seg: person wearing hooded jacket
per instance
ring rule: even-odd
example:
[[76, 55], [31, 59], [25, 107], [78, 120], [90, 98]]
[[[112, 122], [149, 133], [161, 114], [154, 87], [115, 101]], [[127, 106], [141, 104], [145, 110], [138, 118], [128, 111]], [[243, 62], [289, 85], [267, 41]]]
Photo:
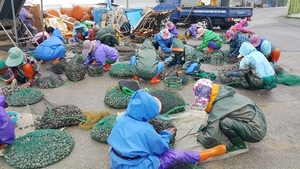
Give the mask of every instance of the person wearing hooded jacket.
[[172, 52], [171, 47], [173, 43], [174, 39], [173, 35], [170, 33], [168, 29], [163, 29], [158, 33], [154, 35], [154, 41], [152, 42], [154, 47], [160, 54], [159, 58], [164, 59], [168, 57], [173, 55]]
[[107, 25], [103, 28], [99, 30], [98, 31], [95, 36], [96, 41], [97, 40], [100, 40], [102, 44], [105, 44], [109, 46], [115, 46], [115, 45], [119, 46], [119, 42], [116, 37], [116, 35], [117, 25], [113, 24], [109, 24]]
[[192, 24], [185, 32], [185, 36], [186, 38], [190, 38], [191, 36], [195, 38], [197, 37], [198, 33], [197, 31], [198, 29], [203, 27], [202, 22], [198, 22], [197, 24]]
[[269, 90], [278, 86], [275, 82], [276, 79], [274, 70], [271, 65], [261, 52], [257, 51], [249, 42], [244, 42], [241, 46], [239, 50], [240, 53], [237, 58], [241, 58], [240, 64], [239, 67], [239, 71], [235, 72], [229, 72], [225, 75], [228, 77], [230, 76], [239, 77], [245, 77], [246, 80], [250, 87], [256, 89], [265, 89]]
[[109, 71], [111, 67], [111, 64], [115, 63], [119, 57], [119, 53], [116, 49], [104, 44], [102, 44], [99, 40], [89, 41], [91, 40], [86, 40], [83, 42], [83, 46], [82, 55], [87, 56], [85, 61], [84, 64], [84, 65], [91, 66], [102, 66], [104, 67], [104, 71]]
[[224, 140], [223, 133], [233, 145], [227, 148], [227, 152], [229, 152], [247, 148], [245, 142], [256, 143], [261, 141], [265, 137], [267, 130], [267, 125], [264, 113], [252, 100], [245, 96], [238, 93], [231, 87], [223, 85], [215, 84], [209, 79], [200, 79], [194, 84], [193, 89], [195, 96], [195, 105], [198, 106], [203, 107], [208, 115], [206, 126], [201, 128], [201, 131], [198, 136], [198, 141], [206, 148], [210, 148], [220, 144]]
[[8, 105], [5, 101], [5, 96], [0, 96], [0, 150], [6, 147], [6, 145], [11, 144], [12, 144], [15, 139], [15, 135], [14, 126], [13, 122], [5, 110], [8, 106]]
[[87, 28], [87, 26], [83, 24], [78, 21], [75, 21], [74, 23], [73, 34], [74, 40], [77, 42], [81, 40], [82, 40], [82, 41], [87, 39], [92, 40], [94, 40], [94, 30], [92, 29]]
[[213, 51], [221, 49], [222, 45], [222, 40], [219, 34], [216, 33], [210, 30], [206, 29], [202, 27], [197, 30], [198, 34], [196, 37], [197, 38], [203, 37], [203, 39], [202, 43], [198, 45], [197, 50], [202, 50], [207, 47], [209, 53], [213, 52]]
[[174, 53], [174, 56], [169, 59], [166, 63], [168, 65], [182, 64], [182, 71], [177, 72], [180, 73], [189, 74], [199, 69], [201, 64], [200, 65], [200, 60], [204, 58], [201, 57], [201, 53], [198, 51], [193, 47], [188, 45], [184, 45], [179, 39], [175, 38], [171, 49]]
[[35, 58], [29, 56], [24, 53], [20, 48], [16, 47], [13, 47], [9, 49], [8, 53], [8, 57], [5, 62], [5, 63], [8, 67], [9, 75], [10, 73], [10, 78], [6, 80], [4, 80], [4, 82], [9, 84], [15, 81], [18, 83], [20, 83], [22, 88], [27, 88], [29, 87], [37, 81], [42, 75], [40, 68]]
[[218, 145], [210, 149], [197, 151], [187, 150], [177, 150], [169, 148], [169, 142], [172, 138], [176, 130], [175, 128], [169, 128], [157, 133], [152, 125], [148, 121], [158, 115], [161, 110], [161, 103], [157, 98], [150, 95], [144, 89], [140, 89], [133, 94], [126, 110], [123, 114], [118, 117], [107, 140], [108, 144], [111, 146], [110, 153], [110, 169], [140, 169], [144, 168], [151, 169], [167, 169], [182, 164], [194, 164], [198, 162], [202, 162], [211, 157], [221, 155], [226, 153], [226, 147], [223, 145]]
[[131, 57], [130, 61], [130, 65], [133, 69], [135, 73], [136, 74], [132, 77], [136, 80], [139, 80], [139, 77], [145, 80], [151, 79], [150, 80], [150, 84], [156, 84], [160, 82], [158, 78], [161, 72], [163, 71], [164, 67], [164, 63], [159, 61], [161, 60], [160, 59], [157, 53], [153, 50], [154, 48], [150, 40], [145, 40], [142, 45], [141, 50], [138, 52], [136, 56]]
[[233, 26], [229, 29], [231, 29], [237, 31], [239, 31], [244, 34], [248, 34], [248, 33], [252, 34], [253, 32], [245, 28], [246, 27], [248, 26], [248, 22], [247, 19], [243, 19], [238, 23], [237, 23]]
[[58, 63], [60, 59], [65, 57], [66, 53], [66, 49], [65, 45], [63, 41], [63, 37], [61, 32], [60, 29], [56, 28], [51, 34], [51, 36], [43, 42], [38, 46], [37, 46], [35, 50], [35, 54], [36, 58], [41, 60], [41, 63], [45, 63], [45, 61], [48, 61], [53, 60], [52, 64], [53, 63], [54, 64]]
[[168, 29], [171, 34], [172, 34], [174, 38], [177, 38], [178, 36], [178, 31], [176, 27], [173, 22], [169, 21], [168, 21], [165, 26], [165, 29]]

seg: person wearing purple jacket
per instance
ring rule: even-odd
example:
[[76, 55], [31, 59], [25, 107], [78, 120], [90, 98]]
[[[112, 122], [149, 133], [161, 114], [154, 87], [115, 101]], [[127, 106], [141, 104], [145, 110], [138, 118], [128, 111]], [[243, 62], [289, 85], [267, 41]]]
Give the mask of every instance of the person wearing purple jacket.
[[178, 36], [178, 31], [176, 27], [173, 22], [169, 21], [168, 21], [165, 26], [165, 29], [168, 29], [171, 34], [172, 34], [174, 38], [177, 38]]
[[15, 139], [15, 135], [14, 126], [13, 122], [4, 109], [9, 106], [8, 105], [5, 101], [5, 97], [4, 96], [0, 96], [0, 149], [1, 149], [5, 148], [7, 144], [12, 144]]
[[201, 22], [196, 23], [198, 24], [193, 24], [186, 30], [185, 34], [186, 38], [190, 38], [191, 36], [195, 38], [196, 38], [196, 37], [198, 34], [197, 30], [202, 27], [203, 27]]
[[83, 47], [82, 54], [85, 56], [87, 56], [86, 60], [84, 63], [85, 65], [102, 66], [104, 67], [104, 71], [109, 71], [111, 67], [111, 64], [115, 63], [117, 60], [119, 56], [119, 52], [115, 49], [107, 45], [103, 44], [98, 40], [92, 40], [94, 41], [86, 40], [83, 43]]

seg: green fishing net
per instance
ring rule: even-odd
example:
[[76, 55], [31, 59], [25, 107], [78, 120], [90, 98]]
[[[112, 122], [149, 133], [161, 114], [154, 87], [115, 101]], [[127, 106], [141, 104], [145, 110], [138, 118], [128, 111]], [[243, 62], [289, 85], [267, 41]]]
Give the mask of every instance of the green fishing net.
[[104, 103], [108, 106], [112, 108], [118, 109], [122, 109], [126, 108], [129, 102], [130, 98], [130, 96], [122, 91], [119, 86], [120, 85], [114, 85], [116, 86], [109, 87], [106, 92], [105, 95], [104, 99]]
[[36, 129], [58, 129], [64, 127], [74, 126], [78, 126], [80, 122], [85, 122], [85, 120], [84, 116], [82, 112], [77, 106], [73, 105], [64, 105], [53, 108], [51, 106], [47, 105], [44, 114], [41, 118], [37, 118], [35, 123], [36, 127]]
[[117, 114], [113, 114], [111, 115], [110, 115], [101, 119], [98, 123], [94, 125], [91, 131], [91, 137], [96, 141], [104, 143], [107, 143], [108, 136], [110, 135], [112, 129], [117, 117]]
[[53, 65], [53, 63], [51, 67], [50, 66], [50, 71], [56, 74], [62, 74], [65, 70], [65, 68], [67, 64], [67, 60], [65, 59], [61, 59], [59, 62]]
[[0, 60], [0, 69], [2, 69], [6, 67], [5, 61], [7, 60], [1, 59]]
[[[166, 129], [169, 128], [174, 128], [175, 126], [169, 121], [165, 121], [160, 119], [154, 118], [148, 121], [150, 122], [148, 123], [152, 124], [157, 133], [160, 134], [161, 131]], [[170, 140], [169, 144], [172, 148], [174, 146], [175, 140], [176, 132], [175, 132], [172, 139]]]
[[67, 64], [65, 68], [65, 74], [66, 76], [70, 81], [77, 82], [81, 80], [85, 77], [86, 72], [85, 67], [83, 64], [85, 59], [84, 58], [82, 55], [78, 54], [76, 54]]
[[215, 80], [217, 76], [216, 77], [215, 73], [211, 72], [206, 72], [201, 70], [196, 72], [191, 73], [191, 74], [194, 78], [194, 80], [199, 80], [201, 78], [206, 78], [211, 80]]
[[95, 124], [99, 122], [99, 120], [100, 120], [105, 117], [112, 114], [111, 110], [102, 110], [97, 112], [91, 111], [85, 111], [83, 112], [85, 120], [85, 122], [81, 122], [79, 125], [80, 128], [87, 130], [91, 129]]
[[27, 169], [38, 168], [42, 168], [57, 162], [69, 155], [72, 150], [74, 146], [74, 140], [68, 133], [58, 130], [49, 129], [45, 130], [40, 130], [29, 133], [24, 136], [17, 138], [12, 144], [7, 146], [3, 152], [3, 156], [6, 162], [11, 166], [15, 168]]
[[118, 64], [113, 64], [109, 72], [109, 75], [114, 78], [123, 79], [132, 77], [134, 75], [134, 71], [133, 70], [130, 66], [129, 63], [116, 63]]
[[87, 72], [89, 76], [94, 77], [98, 77], [102, 76], [104, 71], [103, 66], [95, 66], [91, 65], [90, 67], [89, 65]]
[[52, 73], [48, 75], [40, 78], [37, 82], [37, 87], [44, 89], [52, 88], [56, 88], [64, 85], [67, 83], [61, 78], [61, 76], [57, 74]]
[[31, 105], [40, 101], [44, 98], [44, 93], [41, 91], [37, 89], [29, 88], [25, 88], [18, 91], [11, 94], [11, 95], [6, 98], [7, 103], [11, 106], [22, 106]]
[[162, 109], [160, 113], [161, 114], [170, 114], [177, 113], [181, 112], [185, 110], [185, 106], [186, 104], [184, 99], [183, 98], [183, 97], [176, 93], [171, 92], [164, 90], [150, 89], [148, 90], [149, 94], [150, 94], [156, 97], [161, 101], [162, 105]]
[[249, 88], [249, 87], [248, 83], [244, 77], [232, 77], [234, 76], [227, 77], [226, 74], [228, 72], [235, 72], [239, 70], [239, 63], [235, 63], [235, 64], [230, 65], [226, 67], [223, 67], [217, 70], [218, 78], [222, 84], [235, 87], [244, 87]]
[[16, 92], [17, 92], [22, 89], [21, 87], [17, 86], [6, 86], [2, 88], [1, 89], [1, 94], [7, 98], [7, 97]]
[[300, 76], [293, 74], [283, 74], [285, 73], [277, 75], [277, 79], [276, 83], [280, 84], [284, 84], [290, 86], [296, 86], [300, 85]]

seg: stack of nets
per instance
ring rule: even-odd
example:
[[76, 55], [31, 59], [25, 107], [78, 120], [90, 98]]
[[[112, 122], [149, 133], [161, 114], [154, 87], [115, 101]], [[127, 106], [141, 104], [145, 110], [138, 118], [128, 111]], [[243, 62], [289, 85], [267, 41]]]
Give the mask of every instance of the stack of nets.
[[134, 71], [133, 70], [130, 66], [129, 63], [116, 63], [118, 64], [113, 64], [109, 72], [109, 75], [114, 78], [123, 79], [132, 77], [134, 75]]
[[16, 92], [20, 91], [22, 88], [18, 86], [6, 86], [2, 88], [1, 89], [1, 94], [7, 98], [9, 96]]
[[122, 91], [119, 86], [120, 85], [114, 85], [116, 86], [109, 87], [106, 92], [105, 95], [104, 100], [105, 104], [112, 108], [118, 109], [122, 109], [126, 108], [129, 102], [130, 98], [130, 96]]
[[36, 129], [58, 129], [64, 127], [73, 126], [77, 126], [81, 122], [85, 122], [84, 116], [82, 112], [77, 106], [73, 105], [64, 105], [53, 108], [51, 106], [47, 105], [44, 114], [41, 118], [37, 118], [36, 121], [35, 126], [36, 124]]
[[6, 98], [6, 102], [11, 106], [22, 106], [31, 105], [40, 101], [44, 98], [44, 93], [41, 91], [37, 89], [29, 88], [23, 88], [25, 89], [21, 89], [18, 91], [13, 93]]
[[96, 141], [104, 143], [107, 143], [108, 136], [110, 135], [112, 129], [117, 117], [117, 114], [113, 114], [101, 119], [98, 123], [94, 125], [91, 131], [91, 137]]
[[52, 73], [44, 77], [42, 77], [40, 78], [37, 83], [37, 87], [44, 89], [52, 88], [56, 88], [64, 85], [67, 83], [60, 77], [62, 76]]
[[229, 72], [235, 72], [239, 70], [239, 66], [238, 62], [227, 67], [224, 67], [218, 70], [218, 78], [222, 84], [237, 87], [249, 87], [249, 86], [245, 78], [243, 77], [237, 77], [229, 76], [231, 77], [226, 77], [226, 73]]
[[[148, 123], [152, 124], [157, 133], [160, 134], [161, 131], [166, 129], [169, 128], [173, 128], [175, 127], [171, 122], [162, 120], [160, 119], [154, 118], [148, 121], [150, 122]], [[171, 139], [169, 143], [170, 147], [173, 147], [175, 142], [175, 140], [176, 132], [175, 132], [172, 139]]]
[[99, 77], [103, 75], [104, 69], [102, 65], [100, 66], [97, 65], [97, 66], [90, 65], [88, 68], [87, 72], [89, 76], [94, 77]]
[[109, 110], [101, 110], [103, 111], [95, 112], [91, 111], [87, 111], [83, 112], [85, 120], [85, 122], [81, 122], [79, 125], [80, 128], [87, 130], [91, 129], [91, 128], [103, 118], [113, 113]]
[[65, 68], [67, 64], [67, 60], [65, 59], [61, 59], [59, 62], [51, 66], [50, 71], [56, 74], [63, 74], [63, 73], [65, 70]]
[[49, 129], [47, 130], [40, 130], [29, 133], [21, 137], [18, 137], [12, 144], [7, 146], [3, 152], [3, 156], [6, 162], [11, 166], [15, 168], [21, 168], [25, 169], [34, 168], [42, 168], [55, 163], [61, 160], [70, 154], [74, 146], [74, 140], [68, 133], [58, 130]]
[[160, 100], [162, 104], [162, 108], [160, 114], [169, 114], [178, 113], [184, 111], [185, 109], [186, 104], [184, 99], [179, 94], [170, 92], [165, 90], [163, 90], [149, 89], [148, 93], [156, 97]]
[[118, 49], [119, 55], [119, 61], [123, 62], [124, 61], [129, 61], [131, 57], [136, 55], [136, 52], [134, 48], [130, 46], [129, 42], [127, 45], [129, 46], [120, 46], [122, 45], [114, 47], [117, 51]]
[[84, 58], [82, 55], [76, 54], [67, 64], [65, 68], [65, 74], [68, 79], [74, 82], [77, 82], [81, 80], [85, 77], [86, 72], [84, 64], [83, 64], [85, 59]]

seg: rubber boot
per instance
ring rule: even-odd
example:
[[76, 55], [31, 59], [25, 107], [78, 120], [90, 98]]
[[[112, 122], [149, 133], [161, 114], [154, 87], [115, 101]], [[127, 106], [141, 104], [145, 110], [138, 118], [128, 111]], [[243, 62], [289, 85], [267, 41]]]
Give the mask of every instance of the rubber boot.
[[160, 74], [157, 74], [157, 75], [153, 77], [150, 81], [150, 84], [153, 84], [151, 85], [159, 83], [160, 81], [158, 78]]
[[60, 60], [60, 58], [55, 58], [52, 63], [53, 65], [57, 64]]
[[111, 64], [106, 64], [104, 67], [104, 71], [109, 71], [111, 67]]
[[208, 159], [209, 158], [216, 156], [222, 155], [226, 153], [226, 146], [224, 145], [219, 145], [217, 146], [216, 146], [212, 148], [204, 150], [199, 151], [200, 157], [200, 162], [202, 162]]
[[133, 75], [133, 78], [138, 81], [139, 81], [139, 77], [137, 75]]
[[211, 53], [214, 52], [214, 48], [210, 47], [208, 47], [207, 53]]
[[246, 144], [245, 143], [240, 137], [236, 137], [232, 138], [228, 137], [229, 140], [232, 144], [232, 146], [228, 148], [228, 152], [230, 152], [235, 151], [240, 149], [244, 149], [246, 148]]

